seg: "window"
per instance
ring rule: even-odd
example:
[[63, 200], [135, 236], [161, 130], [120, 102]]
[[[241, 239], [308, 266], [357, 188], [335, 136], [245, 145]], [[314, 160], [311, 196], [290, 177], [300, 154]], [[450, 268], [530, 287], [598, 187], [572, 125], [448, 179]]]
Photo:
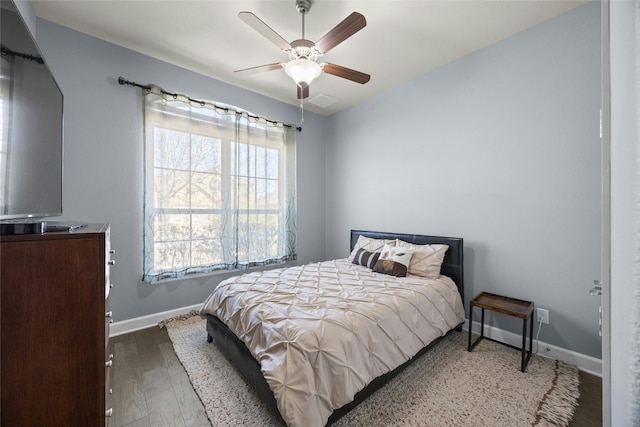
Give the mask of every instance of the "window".
[[208, 104], [202, 105], [181, 96], [164, 96], [154, 87], [145, 97], [145, 201], [144, 280], [149, 282], [224, 269], [241, 269], [295, 259], [295, 154], [294, 131], [280, 124]]

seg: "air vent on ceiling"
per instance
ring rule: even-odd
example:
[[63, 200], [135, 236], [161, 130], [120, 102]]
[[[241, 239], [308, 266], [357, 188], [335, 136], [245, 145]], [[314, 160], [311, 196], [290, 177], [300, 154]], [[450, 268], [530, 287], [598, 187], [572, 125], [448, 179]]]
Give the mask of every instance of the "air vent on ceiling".
[[308, 100], [308, 103], [318, 106], [322, 108], [325, 108], [337, 102], [338, 102], [338, 100], [322, 93]]

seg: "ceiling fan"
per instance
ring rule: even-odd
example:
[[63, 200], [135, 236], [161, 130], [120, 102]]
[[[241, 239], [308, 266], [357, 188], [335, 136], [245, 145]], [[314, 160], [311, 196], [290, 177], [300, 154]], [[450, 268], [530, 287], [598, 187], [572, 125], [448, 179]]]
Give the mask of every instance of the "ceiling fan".
[[332, 29], [315, 43], [305, 38], [305, 16], [311, 8], [311, 0], [296, 0], [296, 9], [302, 14], [302, 38], [289, 43], [253, 13], [244, 11], [239, 13], [238, 17], [290, 56], [289, 61], [269, 64], [238, 70], [234, 72], [251, 74], [266, 71], [281, 69], [294, 80], [297, 86], [297, 99], [303, 99], [309, 97], [309, 84], [323, 72], [359, 83], [364, 84], [370, 80], [370, 75], [338, 65], [329, 63], [318, 63], [317, 59], [366, 26], [366, 19], [362, 14], [354, 12]]

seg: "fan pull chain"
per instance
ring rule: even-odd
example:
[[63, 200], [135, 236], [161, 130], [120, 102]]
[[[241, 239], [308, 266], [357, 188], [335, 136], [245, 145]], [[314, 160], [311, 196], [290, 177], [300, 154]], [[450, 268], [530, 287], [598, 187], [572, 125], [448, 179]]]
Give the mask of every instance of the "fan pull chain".
[[301, 116], [301, 125], [304, 124], [304, 98], [301, 98], [300, 104]]

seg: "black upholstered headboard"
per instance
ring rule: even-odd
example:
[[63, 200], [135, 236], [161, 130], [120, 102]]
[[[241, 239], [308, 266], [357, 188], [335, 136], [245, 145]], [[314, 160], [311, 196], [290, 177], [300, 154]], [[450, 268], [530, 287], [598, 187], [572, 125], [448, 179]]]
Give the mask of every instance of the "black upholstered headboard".
[[360, 235], [367, 237], [378, 239], [399, 239], [411, 243], [420, 245], [431, 244], [445, 244], [449, 246], [444, 259], [441, 269], [441, 274], [449, 277], [455, 282], [464, 301], [464, 278], [463, 255], [463, 238], [435, 236], [394, 233], [358, 230], [351, 230], [351, 234], [350, 247], [352, 251]]

